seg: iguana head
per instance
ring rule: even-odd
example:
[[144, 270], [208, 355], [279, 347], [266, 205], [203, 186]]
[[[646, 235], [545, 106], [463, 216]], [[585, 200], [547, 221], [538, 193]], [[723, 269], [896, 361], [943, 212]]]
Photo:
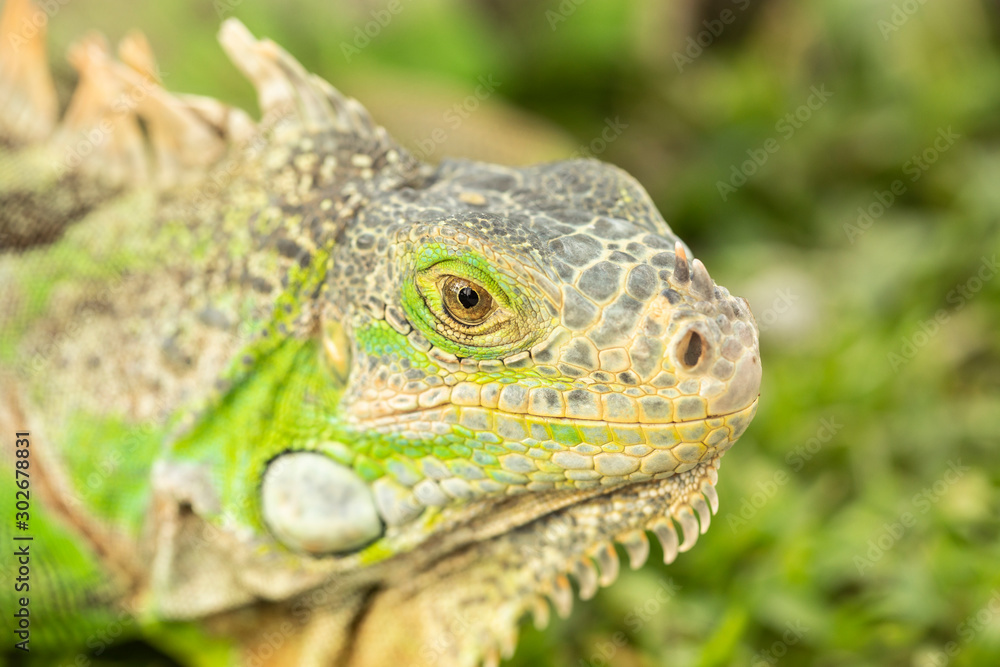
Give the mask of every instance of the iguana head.
[[[414, 163], [402, 148], [366, 123], [286, 141], [281, 181], [322, 184], [321, 170], [351, 169], [349, 181], [295, 196], [297, 213], [307, 198], [319, 219], [327, 212], [349, 210], [349, 217], [322, 237], [331, 252], [318, 300], [326, 368], [344, 386], [328, 419], [333, 429], [307, 452], [285, 451], [270, 459], [261, 488], [262, 520], [289, 549], [332, 558], [360, 551], [360, 562], [370, 562], [426, 544], [452, 544], [456, 528], [484, 518], [508, 531], [596, 497], [632, 497], [636, 486], [669, 500], [640, 523], [608, 516], [598, 534], [582, 530], [574, 549], [582, 553], [605, 545], [608, 539], [656, 528], [672, 557], [678, 545], [671, 518], [683, 525], [683, 548], [689, 547], [717, 501], [713, 487], [718, 459], [743, 432], [755, 411], [761, 374], [756, 327], [747, 303], [717, 285], [669, 228], [640, 184], [618, 168], [590, 159], [522, 168], [449, 160], [434, 169]], [[274, 46], [246, 48], [265, 64], [242, 65], [253, 74], [272, 66], [307, 114], [315, 112], [316, 81], [305, 76], [288, 56]], [[486, 528], [470, 540], [490, 538]]]
[[[542, 492], [597, 490], [613, 493], [617, 486], [658, 479], [675, 485], [677, 475], [703, 479], [752, 418], [761, 378], [755, 325], [746, 302], [716, 286], [699, 260], [692, 261], [641, 188], [619, 169], [593, 161], [573, 161], [520, 169], [468, 162], [445, 162], [428, 182], [392, 191], [373, 200], [346, 229], [334, 253], [327, 291], [326, 331], [339, 364], [350, 354], [347, 388], [342, 397], [344, 440], [353, 444], [351, 466], [371, 484], [370, 530], [360, 531], [373, 539], [404, 528], [430, 507], [434, 515], [467, 501]], [[319, 551], [343, 551], [359, 546], [329, 541]]]

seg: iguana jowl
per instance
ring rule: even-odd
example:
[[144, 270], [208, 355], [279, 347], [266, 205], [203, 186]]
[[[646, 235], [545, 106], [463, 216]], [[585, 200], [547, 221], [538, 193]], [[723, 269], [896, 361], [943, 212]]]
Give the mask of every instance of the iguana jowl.
[[[257, 41], [235, 20], [222, 25], [221, 44], [257, 89], [263, 116], [259, 123], [217, 101], [165, 93], [144, 40], [130, 35], [114, 60], [101, 39], [91, 36], [70, 51], [81, 81], [59, 125], [39, 35], [15, 40], [28, 0], [8, 0], [0, 42], [0, 286], [3, 459], [14, 465], [13, 432], [30, 431], [35, 579], [32, 586], [33, 650], [46, 655], [90, 649], [112, 623], [187, 661], [211, 663], [222, 651], [233, 663], [373, 666], [494, 664], [513, 651], [518, 620], [529, 611], [543, 624], [550, 600], [561, 615], [570, 611], [573, 576], [584, 599], [618, 574], [617, 542], [637, 568], [648, 556], [647, 530], [661, 539], [667, 562], [692, 546], [718, 504], [714, 488], [719, 460], [754, 417], [761, 374], [756, 328], [747, 303], [717, 286], [663, 220], [643, 189], [622, 170], [590, 159], [520, 168], [447, 159], [435, 168], [411, 158], [354, 100], [344, 97], [269, 41]], [[0, 538], [9, 543], [13, 505], [0, 519]], [[6, 473], [0, 488], [6, 508], [15, 494]]]

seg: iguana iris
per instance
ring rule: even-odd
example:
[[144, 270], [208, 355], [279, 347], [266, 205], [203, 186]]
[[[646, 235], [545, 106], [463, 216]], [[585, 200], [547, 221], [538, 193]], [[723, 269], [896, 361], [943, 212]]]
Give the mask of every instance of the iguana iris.
[[[192, 664], [444, 665], [494, 664], [513, 651], [518, 620], [529, 611], [544, 625], [550, 599], [560, 614], [569, 613], [573, 576], [584, 599], [617, 577], [617, 542], [637, 568], [648, 555], [647, 530], [659, 537], [668, 562], [691, 547], [715, 510], [718, 460], [747, 427], [755, 412], [761, 375], [756, 326], [747, 303], [717, 285], [666, 224], [643, 189], [623, 171], [595, 160], [573, 160], [521, 169], [452, 159], [433, 167], [411, 157], [357, 104], [302, 68], [289, 54], [230, 19], [221, 28], [220, 43], [257, 89], [263, 116], [259, 122], [216, 101], [164, 92], [144, 40], [130, 35], [113, 58], [101, 38], [89, 37], [70, 51], [81, 83], [59, 125], [40, 32], [14, 40], [31, 8], [26, 0], [8, 0], [0, 36], [0, 327], [2, 548], [30, 544], [30, 592], [13, 591], [19, 565], [4, 558], [4, 626], [16, 632], [20, 596], [30, 597], [31, 656], [99, 656], [112, 642], [135, 635]], [[17, 490], [31, 493], [23, 529], [15, 521]]]

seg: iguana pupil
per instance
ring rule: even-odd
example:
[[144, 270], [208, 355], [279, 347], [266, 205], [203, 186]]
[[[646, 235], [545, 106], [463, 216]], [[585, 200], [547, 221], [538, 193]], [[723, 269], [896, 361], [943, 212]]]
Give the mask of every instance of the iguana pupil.
[[480, 302], [479, 294], [470, 287], [466, 286], [459, 291], [458, 297], [460, 302], [466, 309], [470, 309], [476, 306]]
[[461, 324], [470, 325], [476, 325], [485, 321], [492, 313], [494, 309], [494, 299], [485, 288], [464, 278], [449, 275], [442, 284], [443, 301], [447, 313]]

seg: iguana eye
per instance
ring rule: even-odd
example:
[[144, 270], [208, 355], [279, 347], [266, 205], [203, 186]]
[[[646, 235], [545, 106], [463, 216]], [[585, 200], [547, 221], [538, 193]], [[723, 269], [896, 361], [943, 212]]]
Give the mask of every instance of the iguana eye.
[[488, 260], [470, 252], [454, 257], [437, 245], [428, 245], [413, 256], [412, 273], [401, 284], [401, 304], [408, 318], [434, 346], [463, 358], [493, 359], [506, 357], [528, 347], [552, 327], [554, 309], [520, 283], [519, 276], [512, 274], [506, 265], [493, 266]]
[[445, 276], [440, 283], [440, 287], [444, 309], [450, 316], [462, 324], [473, 326], [482, 323], [496, 310], [496, 303], [487, 289], [475, 282], [456, 276]]

